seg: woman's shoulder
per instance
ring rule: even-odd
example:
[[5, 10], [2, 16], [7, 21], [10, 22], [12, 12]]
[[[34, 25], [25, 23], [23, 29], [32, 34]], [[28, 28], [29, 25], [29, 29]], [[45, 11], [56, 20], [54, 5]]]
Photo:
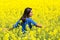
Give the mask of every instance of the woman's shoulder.
[[33, 18], [26, 18], [27, 20], [31, 20]]
[[33, 18], [26, 18], [27, 20], [31, 20]]

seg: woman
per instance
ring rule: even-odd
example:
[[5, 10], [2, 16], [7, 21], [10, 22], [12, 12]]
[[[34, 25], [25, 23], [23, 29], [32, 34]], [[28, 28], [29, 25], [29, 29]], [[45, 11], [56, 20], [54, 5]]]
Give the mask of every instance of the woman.
[[[22, 31], [25, 32], [27, 30], [25, 29], [27, 24], [28, 24], [30, 29], [32, 28], [32, 25], [30, 24], [32, 24], [37, 27], [40, 27], [41, 29], [42, 26], [33, 21], [30, 17], [32, 17], [33, 13], [32, 15], [32, 8], [27, 7], [24, 11], [24, 14], [23, 15], [14, 26], [13, 28], [9, 29], [10, 30], [17, 27], [18, 25], [18, 24], [22, 26]], [[22, 22], [19, 21], [22, 20]]]

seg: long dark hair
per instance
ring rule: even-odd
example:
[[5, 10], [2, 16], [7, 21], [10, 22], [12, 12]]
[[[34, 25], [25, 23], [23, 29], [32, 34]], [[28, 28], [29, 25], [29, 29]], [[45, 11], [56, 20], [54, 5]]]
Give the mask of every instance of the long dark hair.
[[25, 20], [28, 16], [29, 18], [29, 13], [31, 12], [32, 8], [27, 7], [24, 11], [24, 13], [20, 19], [21, 20], [23, 21], [21, 22], [25, 22]]

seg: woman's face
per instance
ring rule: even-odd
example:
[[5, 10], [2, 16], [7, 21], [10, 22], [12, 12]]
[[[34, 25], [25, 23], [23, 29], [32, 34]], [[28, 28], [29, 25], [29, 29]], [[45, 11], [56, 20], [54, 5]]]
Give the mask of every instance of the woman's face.
[[32, 13], [32, 9], [30, 13], [29, 12], [29, 16], [30, 18], [33, 14]]

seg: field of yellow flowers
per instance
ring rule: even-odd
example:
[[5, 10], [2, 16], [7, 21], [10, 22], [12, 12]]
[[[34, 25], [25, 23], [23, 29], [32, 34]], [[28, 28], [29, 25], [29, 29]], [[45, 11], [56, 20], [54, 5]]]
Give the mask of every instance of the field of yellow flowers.
[[[0, 40], [60, 40], [60, 0], [0, 0]], [[12, 28], [13, 26], [19, 19], [23, 14], [23, 12], [26, 7], [31, 7], [33, 10], [32, 9], [33, 13], [32, 19], [37, 23], [42, 24], [42, 28], [37, 28], [39, 27], [32, 26], [32, 29], [30, 30], [27, 24], [26, 28], [27, 30], [25, 34], [22, 33], [22, 26], [19, 25], [19, 27], [15, 28], [12, 30], [8, 31], [7, 29], [5, 30], [2, 29], [5, 28]]]

